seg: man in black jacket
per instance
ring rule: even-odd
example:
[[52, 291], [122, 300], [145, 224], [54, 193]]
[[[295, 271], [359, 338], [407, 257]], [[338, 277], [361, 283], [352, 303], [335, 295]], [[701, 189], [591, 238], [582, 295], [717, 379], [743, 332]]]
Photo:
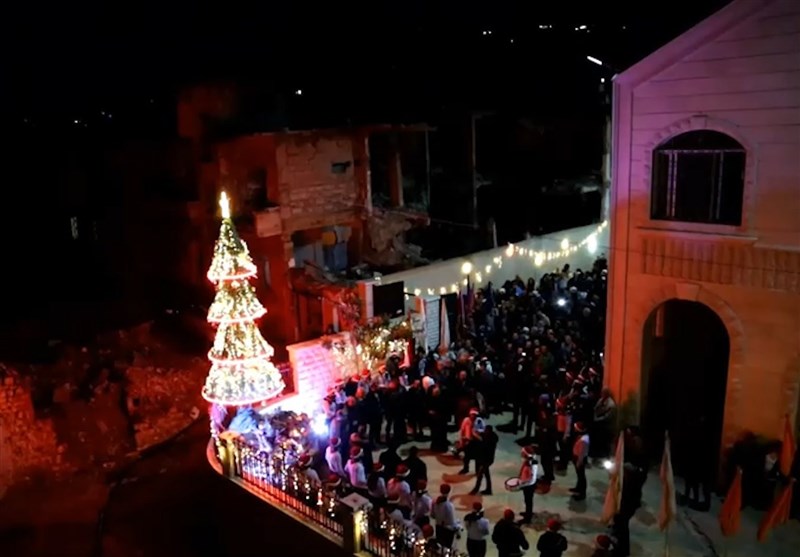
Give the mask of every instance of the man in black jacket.
[[476, 483], [470, 494], [475, 496], [480, 489], [482, 479], [486, 478], [486, 489], [480, 493], [483, 495], [492, 495], [492, 489], [490, 471], [490, 467], [494, 462], [497, 445], [499, 440], [491, 425], [487, 425], [482, 436], [482, 441], [479, 446], [479, 450], [476, 455], [477, 467]]
[[506, 508], [502, 519], [497, 522], [492, 533], [492, 540], [498, 550], [498, 557], [521, 557], [524, 551], [529, 549], [529, 545], [522, 530], [515, 522], [515, 516], [513, 510]]
[[540, 557], [562, 557], [563, 553], [568, 549], [567, 540], [559, 531], [562, 527], [561, 522], [554, 518], [550, 518], [547, 523], [547, 530], [540, 537], [537, 543], [537, 549], [540, 553]]

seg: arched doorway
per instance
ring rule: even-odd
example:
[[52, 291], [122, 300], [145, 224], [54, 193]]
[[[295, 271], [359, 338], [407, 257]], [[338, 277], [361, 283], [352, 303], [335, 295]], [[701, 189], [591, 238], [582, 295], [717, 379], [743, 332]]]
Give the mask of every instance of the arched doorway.
[[665, 429], [671, 433], [673, 464], [676, 475], [683, 475], [688, 466], [706, 465], [714, 478], [719, 468], [719, 462], [730, 351], [730, 339], [724, 323], [713, 310], [699, 302], [674, 299], [665, 302], [652, 311], [644, 325], [642, 351], [642, 422], [649, 455], [654, 460], [660, 458]]

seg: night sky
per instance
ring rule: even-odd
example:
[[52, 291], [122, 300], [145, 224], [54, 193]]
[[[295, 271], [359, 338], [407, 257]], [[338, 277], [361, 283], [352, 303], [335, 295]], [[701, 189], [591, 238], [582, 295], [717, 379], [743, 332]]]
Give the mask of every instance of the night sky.
[[[443, 105], [456, 102], [486, 109], [510, 105], [523, 107], [547, 92], [575, 89], [576, 76], [597, 70], [586, 66], [585, 55], [595, 56], [622, 70], [726, 3], [722, 0], [704, 0], [657, 12], [649, 3], [605, 2], [477, 2], [468, 4], [411, 0], [402, 2], [218, 3], [202, 7], [195, 2], [121, 2], [102, 8], [74, 3], [57, 6], [17, 5], [4, 11], [4, 87], [10, 98], [3, 105], [6, 125], [74, 128], [76, 119], [103, 130], [142, 127], [169, 133], [173, 128], [174, 93], [182, 84], [224, 78], [257, 80], [291, 99], [296, 88], [303, 91], [302, 99], [292, 99], [296, 112], [324, 116], [332, 113], [357, 120], [426, 119]], [[587, 24], [588, 32], [574, 29]]]

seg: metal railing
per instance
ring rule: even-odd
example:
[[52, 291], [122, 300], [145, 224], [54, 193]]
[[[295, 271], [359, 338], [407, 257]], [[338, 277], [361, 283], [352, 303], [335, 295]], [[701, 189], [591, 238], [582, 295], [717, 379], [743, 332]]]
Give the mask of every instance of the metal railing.
[[[341, 501], [337, 492], [328, 489], [323, 485], [307, 478], [295, 469], [286, 466], [280, 457], [260, 451], [240, 438], [223, 440], [221, 435], [217, 445], [217, 453], [225, 469], [225, 451], [230, 450], [227, 474], [253, 488], [266, 500], [274, 505], [287, 510], [322, 529], [343, 546], [366, 552], [377, 557], [466, 557], [463, 553], [450, 549], [443, 549], [425, 540], [419, 527], [406, 521], [396, 520], [387, 514], [383, 508], [369, 506], [356, 513]], [[358, 541], [348, 542], [347, 536], [354, 536]]]
[[343, 522], [346, 518], [339, 502], [335, 495], [326, 491], [321, 484], [302, 477], [295, 471], [285, 469], [280, 459], [271, 457], [256, 450], [240, 439], [233, 442], [236, 449], [234, 456], [234, 476], [250, 485], [282, 507], [287, 508], [339, 538], [343, 538]]

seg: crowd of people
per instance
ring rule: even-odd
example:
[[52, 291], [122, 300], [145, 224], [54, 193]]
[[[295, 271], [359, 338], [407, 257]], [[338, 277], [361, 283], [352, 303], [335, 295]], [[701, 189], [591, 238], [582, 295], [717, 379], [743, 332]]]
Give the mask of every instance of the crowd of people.
[[[586, 468], [592, 460], [606, 457], [613, 451], [616, 404], [608, 390], [602, 388], [607, 268], [605, 259], [598, 259], [591, 270], [572, 272], [567, 264], [560, 272], [525, 281], [517, 277], [498, 288], [490, 283], [465, 304], [468, 310], [460, 323], [457, 343], [430, 351], [418, 347], [413, 365], [401, 368], [400, 357], [389, 357], [383, 374], [377, 378], [367, 372], [351, 379], [331, 391], [325, 401], [331, 437], [322, 459], [302, 458], [300, 467], [313, 477], [327, 478], [327, 485], [360, 493], [393, 519], [418, 532], [432, 547], [453, 548], [455, 538], [464, 534], [469, 557], [485, 556], [488, 541], [495, 543], [501, 556], [520, 555], [528, 546], [523, 525], [532, 523], [535, 493], [547, 493], [558, 472], [572, 465], [578, 481], [571, 490], [574, 501], [586, 499]], [[435, 498], [428, 493], [428, 470], [415, 444], [403, 460], [397, 450], [405, 442], [430, 440], [430, 452], [451, 452], [464, 458], [460, 474], [469, 474], [474, 461], [475, 484], [471, 494], [493, 495], [492, 471], [499, 432], [520, 434], [520, 473], [506, 489], [522, 491], [523, 510], [517, 514], [509, 508], [493, 528], [483, 514], [482, 504], [476, 501], [471, 512], [459, 521], [450, 498], [451, 486], [444, 482]], [[609, 532], [597, 532], [595, 555], [629, 556], [628, 522], [639, 504], [646, 471], [639, 433], [633, 427], [626, 432], [626, 462], [622, 506]], [[543, 557], [557, 557], [567, 550], [567, 539], [559, 532], [562, 523], [552, 518], [535, 546]], [[486, 423], [489, 416], [510, 411], [511, 420], [494, 428]], [[457, 440], [451, 445], [447, 430], [457, 430]]]

